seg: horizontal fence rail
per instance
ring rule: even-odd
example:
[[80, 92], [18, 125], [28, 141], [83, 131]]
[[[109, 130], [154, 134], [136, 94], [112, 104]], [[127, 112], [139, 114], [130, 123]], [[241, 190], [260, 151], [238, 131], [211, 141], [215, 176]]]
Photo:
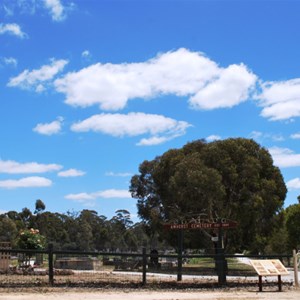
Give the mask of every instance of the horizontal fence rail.
[[87, 287], [114, 286], [128, 286], [159, 285], [183, 287], [212, 286], [229, 285], [233, 282], [238, 283], [245, 282], [249, 284], [257, 282], [257, 276], [253, 268], [248, 264], [249, 259], [280, 259], [286, 267], [291, 267], [292, 255], [249, 255], [225, 254], [221, 251], [213, 254], [164, 253], [156, 251], [147, 252], [145, 248], [138, 252], [98, 252], [62, 251], [56, 250], [51, 246], [46, 250], [0, 249], [0, 287], [61, 286]]

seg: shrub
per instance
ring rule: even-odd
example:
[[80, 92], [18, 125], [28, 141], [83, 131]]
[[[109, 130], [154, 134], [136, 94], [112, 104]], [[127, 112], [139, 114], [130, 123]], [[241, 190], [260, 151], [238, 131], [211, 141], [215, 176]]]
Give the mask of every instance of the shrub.
[[21, 230], [17, 242], [17, 247], [20, 249], [40, 250], [45, 249], [46, 239], [43, 235], [41, 235], [37, 229], [30, 228], [30, 229]]

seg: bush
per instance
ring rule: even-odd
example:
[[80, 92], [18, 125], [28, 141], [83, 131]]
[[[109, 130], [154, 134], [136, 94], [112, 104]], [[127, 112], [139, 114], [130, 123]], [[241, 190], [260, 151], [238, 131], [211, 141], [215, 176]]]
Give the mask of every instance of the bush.
[[17, 247], [20, 249], [41, 250], [44, 249], [46, 244], [46, 238], [42, 235], [39, 232], [39, 230], [31, 228], [32, 229], [26, 229], [21, 231], [18, 238], [17, 243]]

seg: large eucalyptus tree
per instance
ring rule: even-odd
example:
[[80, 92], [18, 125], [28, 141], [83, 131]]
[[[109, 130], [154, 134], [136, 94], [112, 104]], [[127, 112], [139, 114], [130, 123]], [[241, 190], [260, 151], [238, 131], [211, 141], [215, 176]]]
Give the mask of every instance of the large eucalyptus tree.
[[[267, 150], [252, 140], [241, 138], [233, 138], [225, 140], [208, 143], [203, 140], [199, 140], [189, 143], [180, 149], [172, 149], [150, 161], [145, 161], [140, 165], [139, 174], [132, 176], [130, 190], [133, 197], [137, 199], [138, 214], [148, 227], [149, 232], [158, 232], [166, 236], [162, 229], [162, 224], [174, 220], [186, 219], [198, 215], [204, 215], [209, 218], [221, 217], [233, 220], [238, 222], [238, 228], [227, 233], [227, 246], [233, 251], [246, 249], [254, 252], [263, 251], [271, 234], [278, 226], [276, 216], [282, 209], [286, 193], [286, 187], [279, 168], [273, 165], [272, 157]], [[195, 236], [191, 239], [187, 239], [188, 243], [196, 240]]]

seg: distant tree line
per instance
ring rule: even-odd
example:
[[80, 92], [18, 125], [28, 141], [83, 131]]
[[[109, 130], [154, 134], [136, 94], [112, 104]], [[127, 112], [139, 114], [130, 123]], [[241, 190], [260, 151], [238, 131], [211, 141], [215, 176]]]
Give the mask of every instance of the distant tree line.
[[143, 229], [143, 224], [139, 223], [133, 224], [130, 214], [127, 210], [117, 210], [115, 216], [109, 219], [93, 210], [89, 210], [85, 209], [79, 212], [53, 213], [45, 210], [45, 205], [42, 200], [37, 200], [34, 212], [27, 208], [23, 208], [21, 212], [11, 211], [0, 215], [0, 241], [8, 241], [12, 243], [13, 247], [18, 247], [17, 243], [20, 232], [32, 228], [39, 230], [39, 233], [46, 238], [47, 243], [52, 243], [56, 249], [89, 251], [100, 250], [111, 250], [115, 251], [118, 249], [122, 250], [135, 251], [144, 246], [149, 247], [149, 239]]

